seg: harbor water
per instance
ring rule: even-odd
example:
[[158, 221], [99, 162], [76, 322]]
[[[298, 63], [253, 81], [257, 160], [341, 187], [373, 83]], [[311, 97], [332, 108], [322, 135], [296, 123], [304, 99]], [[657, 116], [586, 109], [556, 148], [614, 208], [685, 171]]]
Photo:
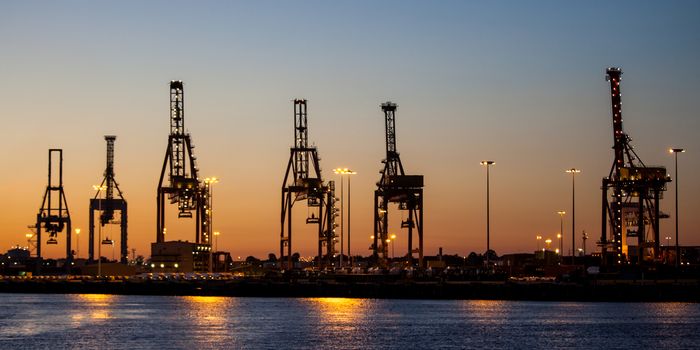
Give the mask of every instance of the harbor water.
[[300, 348], [331, 349], [512, 348], [642, 348], [683, 349], [700, 347], [700, 303], [626, 303], [427, 300], [318, 298], [248, 298], [177, 296], [152, 296], [73, 294], [0, 294], [0, 349], [219, 349], [223, 348], [278, 349]]

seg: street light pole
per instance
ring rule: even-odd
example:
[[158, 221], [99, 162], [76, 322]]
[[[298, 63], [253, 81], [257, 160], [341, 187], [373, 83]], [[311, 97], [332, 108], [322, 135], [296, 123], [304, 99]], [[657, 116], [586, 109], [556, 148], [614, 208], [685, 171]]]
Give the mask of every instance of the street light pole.
[[[339, 261], [339, 267], [342, 268], [343, 266], [344, 242], [344, 175], [352, 175], [357, 173], [347, 168], [337, 168], [333, 170], [335, 174], [340, 175], [341, 181], [341, 216], [340, 214], [341, 226], [340, 224], [341, 230], [340, 239], [341, 245]], [[348, 176], [348, 239], [347, 250], [348, 258], [349, 260], [351, 255], [350, 252], [350, 179]]]
[[680, 257], [679, 234], [679, 221], [678, 198], [678, 153], [683, 153], [686, 151], [681, 148], [673, 148], [668, 151], [674, 154], [675, 162], [675, 198], [675, 235], [676, 265], [677, 269], [680, 265]]
[[216, 176], [211, 178], [205, 178], [204, 182], [205, 186], [206, 194], [207, 198], [205, 200], [205, 209], [207, 213], [206, 231], [202, 234], [206, 235], [206, 242], [209, 246], [209, 252], [208, 250], [209, 260], [209, 273], [213, 273], [213, 254], [211, 241], [212, 237], [211, 236], [213, 228], [213, 184], [217, 183], [220, 181]]
[[[101, 275], [101, 247], [103, 243], [101, 234], [102, 228], [102, 222], [100, 221], [98, 228], [98, 270], [97, 274], [99, 278]], [[102, 191], [106, 190], [106, 186], [101, 186], [93, 185], [93, 190], [94, 188], [97, 192], [98, 190], [98, 196]], [[98, 207], [98, 211], [100, 212], [100, 218], [102, 214], [102, 210], [101, 206], [103, 199], [104, 198], [98, 198], [100, 199]]]
[[559, 257], [560, 265], [563, 260], [562, 255], [563, 257], [563, 237], [561, 233], [559, 233], [557, 234], [557, 238], [559, 241], [559, 247], [558, 249], [559, 255], [558, 259]]
[[563, 239], [564, 235], [563, 228], [563, 216], [567, 213], [564, 211], [557, 211], [557, 213], [560, 217], [560, 231], [558, 235], [558, 237], [560, 241], [560, 259], [562, 263], [563, 261], [564, 252], [563, 249]]
[[[388, 237], [385, 241], [387, 245], [390, 243], [392, 243], [392, 240], [389, 238]], [[393, 250], [392, 248], [392, 255], [391, 259], [393, 260], [394, 259], [394, 255]]]
[[[101, 273], [101, 260], [102, 256], [101, 255], [102, 237], [101, 233], [102, 229], [102, 227], [101, 222], [98, 227], [98, 272], [97, 274], [99, 278], [102, 274]], [[100, 216], [101, 214], [101, 208], [100, 210]]]
[[27, 249], [29, 250], [29, 254], [31, 255], [33, 243], [32, 245], [32, 239], [34, 236], [34, 234], [32, 233], [26, 233], [25, 236], [27, 239]]
[[487, 239], [486, 262], [488, 267], [490, 264], [489, 254], [490, 248], [490, 176], [489, 169], [491, 165], [495, 164], [495, 161], [489, 160], [484, 160], [479, 164], [486, 166], [487, 182]]
[[340, 244], [341, 245], [340, 249], [339, 264], [339, 268], [343, 268], [344, 241], [344, 178], [342, 174], [342, 172], [340, 176], [341, 178], [341, 212], [340, 219], [341, 223]]
[[581, 169], [572, 168], [565, 171], [572, 174], [572, 248], [571, 252], [572, 256], [572, 266], [575, 262], [575, 250], [576, 252], [575, 245], [575, 175], [581, 172]]
[[75, 231], [76, 235], [77, 247], [77, 259], [81, 258], [80, 257], [80, 240], [79, 235], [81, 231], [81, 229], [80, 228], [76, 228]]
[[347, 244], [347, 249], [349, 262], [351, 267], [353, 263], [351, 252], [351, 244], [350, 246], [351, 240], [351, 176], [357, 173], [353, 171], [347, 171], [346, 174], [350, 176], [348, 176], [348, 198], [347, 202], [348, 206], [348, 221]]

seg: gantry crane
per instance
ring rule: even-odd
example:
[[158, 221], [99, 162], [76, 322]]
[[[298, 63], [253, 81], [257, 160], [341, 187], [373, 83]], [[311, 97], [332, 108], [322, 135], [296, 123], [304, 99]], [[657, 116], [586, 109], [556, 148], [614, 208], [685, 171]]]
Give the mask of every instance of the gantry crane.
[[[106, 168], [104, 174], [104, 178], [96, 191], [94, 198], [90, 199], [89, 208], [89, 253], [88, 258], [90, 262], [94, 261], [95, 234], [95, 222], [94, 215], [96, 211], [100, 212], [99, 219], [100, 228], [108, 224], [120, 224], [120, 262], [124, 264], [128, 263], [127, 214], [127, 204], [119, 187], [114, 176], [114, 143], [117, 136], [110, 135], [106, 135]], [[98, 244], [113, 244], [113, 241], [106, 239]], [[119, 219], [115, 221], [115, 211], [119, 211]], [[117, 191], [118, 199], [114, 195], [114, 190]], [[101, 198], [100, 196], [101, 192], [105, 195]]]
[[[63, 185], [63, 153], [62, 149], [49, 149], [48, 154], [48, 183], [43, 197], [42, 204], [37, 215], [35, 227], [36, 233], [36, 256], [41, 259], [42, 237], [42, 230], [48, 232], [49, 236], [46, 245], [54, 245], [58, 243], [58, 233], [65, 231], [66, 237], [66, 266], [69, 266], [73, 256], [71, 246], [71, 220]], [[54, 179], [52, 175], [54, 157], [58, 157], [58, 179]]]
[[287, 258], [287, 268], [292, 268], [292, 208], [295, 202], [305, 200], [308, 208], [307, 224], [318, 225], [318, 255], [319, 267], [323, 261], [323, 246], [326, 245], [326, 257], [331, 256], [334, 251], [334, 222], [327, 211], [324, 216], [324, 206], [334, 195], [332, 188], [323, 183], [317, 148], [308, 145], [307, 106], [307, 99], [294, 99], [294, 133], [295, 141], [294, 145], [290, 150], [290, 157], [286, 169], [281, 192], [281, 208], [280, 259]]
[[[170, 83], [170, 133], [157, 191], [157, 223], [156, 242], [161, 243], [165, 241], [165, 198], [167, 194], [171, 204], [177, 204], [179, 212], [177, 218], [192, 218], [194, 213], [196, 224], [196, 243], [210, 244], [209, 230], [206, 229], [207, 215], [203, 201], [207, 201], [198, 176], [198, 169], [196, 165], [196, 159], [193, 154], [193, 146], [190, 134], [185, 132], [184, 123], [184, 98], [183, 81], [173, 79]], [[168, 175], [168, 184], [165, 183], [166, 170]]]
[[[413, 266], [413, 254], [417, 252], [419, 256], [419, 266], [423, 267], [423, 175], [406, 175], [396, 146], [395, 117], [397, 105], [391, 102], [386, 102], [381, 105], [385, 117], [386, 143], [386, 157], [383, 161], [385, 167], [380, 171], [381, 177], [375, 190], [374, 211], [374, 230], [372, 250], [375, 261], [379, 260], [379, 251], [382, 255], [380, 265], [384, 265], [389, 257], [388, 213], [389, 203], [398, 203], [398, 209], [407, 212], [408, 216], [401, 224], [401, 228], [407, 229], [408, 251], [406, 257], [408, 266]], [[418, 235], [418, 251], [413, 250], [413, 238], [414, 228]]]
[[[608, 177], [602, 179], [602, 220], [600, 245], [604, 263], [620, 264], [634, 262], [639, 263], [660, 258], [659, 219], [666, 216], [660, 212], [659, 203], [669, 178], [664, 167], [648, 167], [639, 158], [630, 143], [630, 137], [623, 131], [620, 82], [622, 70], [616, 67], [611, 67], [606, 69], [606, 78], [610, 83], [614, 138], [614, 160]], [[609, 225], [610, 235], [606, 234]]]

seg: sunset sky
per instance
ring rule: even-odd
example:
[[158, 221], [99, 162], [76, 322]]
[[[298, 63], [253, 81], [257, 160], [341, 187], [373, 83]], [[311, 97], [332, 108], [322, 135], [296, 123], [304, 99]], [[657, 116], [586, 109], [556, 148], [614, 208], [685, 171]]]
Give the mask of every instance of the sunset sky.
[[[0, 156], [0, 252], [26, 242], [27, 225], [33, 224], [46, 186], [47, 148], [64, 149], [64, 185], [74, 227], [82, 228], [80, 255], [87, 256], [88, 202], [102, 178], [105, 165], [105, 134], [116, 134], [115, 175], [129, 205], [129, 240], [137, 254], [148, 256], [155, 237], [156, 189], [169, 131], [169, 80], [182, 79], [185, 85], [185, 128], [191, 132], [202, 177], [220, 177], [214, 189], [214, 229], [220, 232], [218, 247], [237, 256], [278, 254], [281, 185], [293, 140], [293, 98], [308, 98], [309, 141], [318, 147], [325, 179], [340, 180], [331, 169], [343, 166], [359, 172], [352, 179], [352, 253], [369, 255], [373, 194], [384, 156], [384, 124], [380, 104], [388, 100], [398, 104], [396, 116], [397, 146], [407, 173], [425, 175], [425, 253], [467, 254], [486, 250], [486, 174], [479, 162], [486, 159], [497, 161], [491, 169], [491, 244], [498, 254], [535, 250], [537, 234], [556, 239], [560, 223], [557, 210], [566, 210], [564, 247], [571, 246], [571, 176], [563, 171], [574, 166], [583, 170], [576, 178], [576, 246], [584, 229], [589, 234], [588, 251], [592, 251], [600, 234], [601, 178], [608, 175], [613, 160], [609, 87], [603, 76], [606, 66], [621, 66], [624, 127], [645, 164], [666, 166], [675, 180], [669, 146], [688, 149], [679, 157], [681, 245], [700, 245], [700, 149], [698, 103], [700, 92], [700, 1], [605, 1], [585, 2], [529, 1], [468, 2], [464, 1], [146, 1], [90, 2], [8, 1], [0, 3]], [[301, 202], [295, 208], [294, 250], [306, 256], [315, 254], [315, 233], [302, 223], [307, 211]], [[179, 220], [169, 211], [167, 239], [194, 240], [194, 223]], [[673, 236], [675, 182], [670, 185], [660, 208], [672, 218], [662, 221], [661, 236]], [[64, 255], [65, 235], [59, 235], [60, 245], [46, 247], [44, 256], [57, 257]], [[406, 238], [394, 222], [397, 255], [405, 250]], [[117, 236], [118, 227], [105, 229], [105, 234]]]

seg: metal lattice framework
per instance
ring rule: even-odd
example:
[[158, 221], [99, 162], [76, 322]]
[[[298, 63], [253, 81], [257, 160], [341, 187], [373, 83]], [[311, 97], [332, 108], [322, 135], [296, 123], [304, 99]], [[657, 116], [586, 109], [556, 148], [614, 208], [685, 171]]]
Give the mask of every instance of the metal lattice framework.
[[[94, 212], [100, 212], [99, 223], [102, 227], [109, 224], [120, 224], [120, 262], [125, 264], [128, 260], [128, 228], [127, 203], [115, 179], [114, 168], [114, 144], [117, 136], [110, 135], [106, 135], [106, 168], [104, 174], [104, 178], [98, 188], [94, 198], [90, 199], [89, 208], [89, 253], [88, 257], [89, 261], [94, 261], [95, 235], [95, 225]], [[115, 221], [115, 211], [119, 212], [119, 219]], [[118, 198], [114, 198], [114, 190], [117, 190]], [[104, 193], [104, 197], [100, 197], [100, 193]], [[98, 244], [102, 244], [110, 240], [103, 242], [98, 242]]]
[[[165, 196], [167, 195], [171, 204], [177, 204], [179, 212], [177, 218], [192, 218], [194, 213], [196, 224], [196, 243], [210, 244], [210, 238], [207, 230], [203, 229], [206, 221], [204, 209], [205, 205], [201, 202], [205, 199], [198, 175], [198, 169], [196, 165], [196, 159], [193, 154], [193, 146], [190, 134], [185, 132], [184, 123], [184, 93], [182, 81], [170, 81], [170, 134], [168, 140], [168, 144], [158, 186], [157, 205], [157, 224], [156, 241], [160, 243], [165, 241]], [[166, 170], [168, 175], [168, 184], [165, 183]]]
[[[620, 264], [630, 262], [641, 263], [645, 260], [658, 259], [660, 254], [659, 219], [666, 216], [659, 211], [659, 203], [669, 178], [664, 167], [648, 167], [639, 158], [631, 145], [629, 136], [623, 131], [622, 121], [621, 82], [622, 69], [615, 67], [606, 69], [606, 78], [610, 83], [614, 138], [614, 161], [608, 177], [602, 179], [602, 223], [600, 244], [605, 263]], [[609, 225], [610, 236], [606, 233]]]
[[[381, 177], [375, 190], [374, 213], [374, 237], [372, 247], [375, 260], [379, 260], [379, 255], [381, 251], [381, 260], [379, 264], [384, 265], [389, 257], [389, 229], [388, 225], [389, 211], [389, 203], [397, 203], [400, 210], [409, 212], [406, 220], [402, 220], [401, 229], [407, 229], [408, 250], [406, 255], [407, 265], [413, 265], [413, 254], [417, 252], [419, 256], [419, 266], [423, 266], [423, 175], [406, 175], [396, 146], [395, 117], [397, 105], [391, 102], [386, 102], [381, 105], [385, 118], [386, 140], [386, 157], [383, 161], [384, 167], [381, 172]], [[418, 250], [413, 250], [413, 238], [414, 228], [418, 235]]]
[[213, 217], [213, 194], [212, 185], [218, 182], [218, 178], [205, 178], [202, 186], [200, 189], [201, 221], [201, 232], [203, 240], [202, 243], [211, 244], [210, 242], [213, 238], [213, 227], [212, 223]]
[[293, 99], [294, 109], [294, 145], [290, 150], [290, 156], [283, 181], [281, 193], [280, 260], [286, 259], [287, 268], [292, 268], [292, 209], [295, 202], [305, 200], [308, 208], [308, 216], [305, 223], [318, 226], [318, 257], [319, 265], [323, 264], [323, 246], [326, 246], [326, 262], [330, 261], [334, 251], [334, 222], [327, 209], [324, 216], [324, 207], [334, 195], [331, 188], [323, 184], [317, 148], [308, 146], [307, 100], [303, 99]]
[[[36, 256], [41, 259], [42, 237], [42, 231], [47, 232], [49, 237], [46, 244], [57, 244], [58, 233], [65, 231], [66, 237], [66, 256], [67, 262], [72, 261], [73, 256], [71, 246], [71, 237], [72, 233], [71, 224], [71, 220], [63, 185], [63, 153], [62, 149], [49, 149], [48, 154], [48, 183], [43, 197], [42, 204], [37, 215], [35, 227], [36, 231]], [[58, 157], [58, 182], [53, 177], [53, 163], [54, 157]]]
[[333, 266], [333, 258], [337, 252], [335, 246], [337, 238], [336, 233], [336, 229], [338, 225], [336, 222], [336, 218], [340, 209], [336, 207], [337, 198], [335, 196], [335, 181], [329, 180], [327, 184], [324, 188], [326, 195], [326, 200], [324, 204], [326, 215], [324, 216], [322, 224], [324, 228], [322, 237], [320, 238], [321, 244], [326, 246], [326, 255], [324, 260], [319, 260], [319, 265]]

